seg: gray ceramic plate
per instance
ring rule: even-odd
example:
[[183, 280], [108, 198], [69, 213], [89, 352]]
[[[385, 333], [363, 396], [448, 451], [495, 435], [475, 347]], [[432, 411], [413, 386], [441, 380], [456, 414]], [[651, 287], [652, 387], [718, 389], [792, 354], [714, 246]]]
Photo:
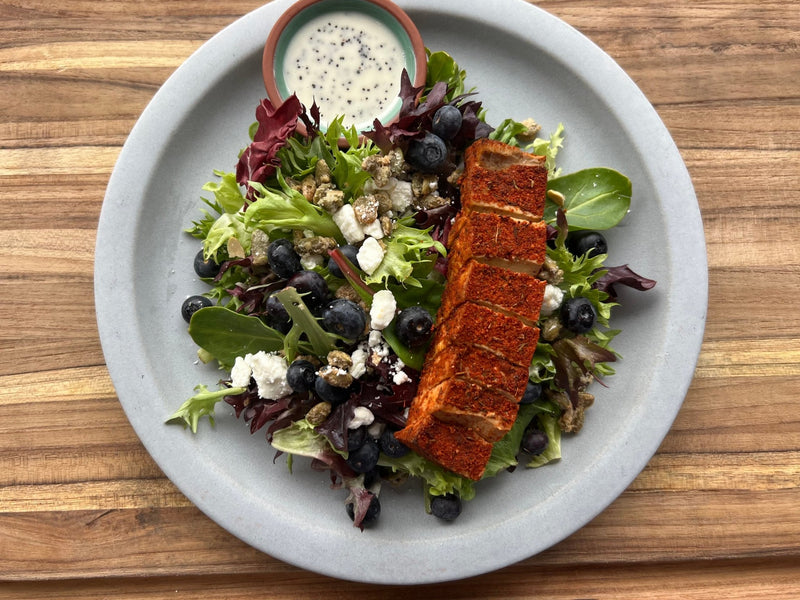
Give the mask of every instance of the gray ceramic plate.
[[335, 577], [381, 583], [424, 583], [462, 578], [497, 569], [538, 553], [575, 532], [610, 504], [643, 468], [670, 427], [691, 381], [702, 337], [707, 299], [707, 272], [702, 223], [690, 179], [670, 135], [640, 90], [606, 54], [565, 23], [521, 0], [437, 0], [406, 0], [401, 3], [418, 26], [429, 49], [450, 51], [478, 88], [491, 122], [533, 117], [551, 131], [563, 120], [568, 137], [560, 160], [565, 173], [589, 166], [609, 166], [628, 174], [634, 185], [633, 207], [625, 223], [610, 234], [610, 264], [629, 263], [633, 269], [659, 281], [653, 291], [625, 293], [615, 321], [623, 330], [614, 347], [624, 356], [608, 388], [596, 387], [597, 399], [580, 434], [564, 441], [562, 461], [541, 469], [507, 474], [478, 485], [478, 494], [455, 523], [445, 524], [425, 514], [419, 488], [383, 492], [380, 526], [363, 532], [351, 526], [342, 504], [346, 492], [329, 489], [329, 478], [296, 462], [292, 475], [259, 435], [252, 436], [227, 408], [218, 407], [216, 429], [202, 423], [198, 436], [163, 423], [199, 382], [213, 385], [219, 376], [214, 368], [199, 363], [178, 309], [185, 296], [205, 290], [190, 266], [199, 244], [181, 231], [197, 217], [201, 187], [216, 169], [232, 170], [262, 96], [261, 51], [270, 27], [290, 1], [277, 0], [238, 20], [204, 45], [179, 68], [155, 96], [128, 137], [109, 184], [98, 231], [95, 281], [98, 324], [107, 363], [122, 405], [141, 440], [168, 477], [210, 518], [249, 544], [287, 562]]

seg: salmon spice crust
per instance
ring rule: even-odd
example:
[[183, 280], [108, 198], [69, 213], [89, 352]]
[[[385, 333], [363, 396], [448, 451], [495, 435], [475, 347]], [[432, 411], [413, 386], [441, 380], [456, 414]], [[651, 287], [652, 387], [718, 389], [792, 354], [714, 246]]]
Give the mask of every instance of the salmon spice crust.
[[492, 444], [503, 437], [514, 423], [527, 379], [527, 368], [535, 352], [539, 331], [536, 324], [546, 284], [535, 277], [546, 255], [546, 229], [542, 218], [547, 180], [543, 159], [497, 141], [482, 139], [472, 144], [465, 154], [465, 170], [460, 182], [462, 207], [453, 226], [450, 241], [447, 282], [432, 342], [425, 360], [418, 389], [405, 428], [395, 433], [398, 439], [424, 457], [473, 481], [481, 478], [491, 455]]

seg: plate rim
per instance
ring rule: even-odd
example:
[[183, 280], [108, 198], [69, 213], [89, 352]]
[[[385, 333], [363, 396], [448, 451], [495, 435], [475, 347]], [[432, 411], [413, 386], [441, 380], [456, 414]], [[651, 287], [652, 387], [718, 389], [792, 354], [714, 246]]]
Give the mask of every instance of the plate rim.
[[[497, 560], [477, 565], [450, 557], [438, 564], [421, 566], [415, 577], [402, 576], [394, 569], [384, 572], [373, 571], [367, 576], [341, 566], [319, 564], [313, 554], [282, 545], [268, 548], [255, 542], [244, 528], [216, 510], [212, 493], [204, 493], [191, 489], [191, 479], [169, 462], [169, 453], [177, 447], [177, 442], [154, 443], [156, 437], [170, 437], [142, 430], [143, 415], [122, 396], [129, 396], [134, 385], [147, 385], [146, 372], [130, 372], [119, 347], [123, 341], [130, 342], [131, 330], [117, 323], [110, 307], [110, 290], [124, 286], [119, 273], [105, 260], [95, 260], [95, 295], [97, 324], [107, 365], [122, 405], [139, 438], [167, 477], [202, 511], [216, 523], [255, 548], [291, 564], [338, 578], [377, 583], [412, 584], [440, 582], [482, 574], [508, 565], [546, 549], [577, 531], [611, 504], [644, 468], [671, 427], [690, 385], [701, 347], [708, 299], [707, 255], [699, 207], [688, 171], [678, 150], [658, 114], [633, 81], [607, 54], [580, 32], [553, 15], [522, 0], [499, 0], [490, 7], [480, 1], [442, 0], [433, 8], [424, 0], [404, 0], [397, 3], [409, 11], [478, 16], [480, 21], [504, 30], [510, 22], [540, 21], [549, 25], [547, 35], [570, 39], [569, 52], [558, 56], [565, 62], [574, 61], [570, 53], [586, 53], [590, 60], [575, 72], [589, 83], [598, 76], [591, 69], [614, 75], [622, 84], [618, 90], [601, 90], [590, 86], [607, 100], [607, 106], [614, 111], [617, 97], [624, 96], [627, 106], [635, 105], [638, 114], [659, 138], [659, 143], [671, 150], [662, 162], [663, 171], [671, 174], [674, 184], [689, 201], [681, 208], [683, 229], [680, 233], [682, 243], [675, 250], [680, 253], [692, 248], [695, 267], [691, 272], [692, 304], [684, 298], [673, 299], [672, 311], [679, 305], [685, 310], [685, 320], [680, 326], [684, 341], [683, 354], [692, 358], [679, 364], [681, 387], [674, 393], [680, 399], [655, 411], [660, 418], [641, 423], [645, 434], [635, 442], [640, 452], [638, 460], [629, 460], [605, 489], [601, 499], [581, 500], [587, 509], [569, 527], [546, 531], [532, 552], [529, 547], [513, 548]], [[241, 32], [263, 30], [260, 26], [275, 20], [292, 1], [276, 0], [245, 15], [223, 29], [200, 47], [169, 77], [145, 108], [124, 144], [110, 179], [99, 220], [95, 255], [113, 239], [124, 251], [133, 249], [135, 236], [120, 239], [117, 228], [121, 213], [131, 214], [135, 207], [124, 206], [131, 196], [124, 188], [131, 178], [120, 170], [154, 131], [165, 137], [173, 133], [175, 124], [165, 126], [160, 117], [165, 106], [175, 106], [177, 89], [201, 73], [211, 81], [226, 74], [220, 67], [231, 63], [247, 42]], [[574, 493], [577, 481], [559, 490], [560, 494]], [[666, 219], [676, 220], [675, 208], [666, 207]], [[311, 528], [293, 532], [299, 536], [314, 535]], [[497, 530], [511, 530], [513, 523], [498, 523]], [[598, 470], [608, 471], [612, 465], [598, 463]], [[134, 349], [145, 354], [145, 347], [139, 342]], [[250, 42], [255, 49], [263, 46], [263, 41]], [[618, 114], [620, 124], [628, 122]], [[484, 542], [488, 532], [482, 532], [481, 537]]]

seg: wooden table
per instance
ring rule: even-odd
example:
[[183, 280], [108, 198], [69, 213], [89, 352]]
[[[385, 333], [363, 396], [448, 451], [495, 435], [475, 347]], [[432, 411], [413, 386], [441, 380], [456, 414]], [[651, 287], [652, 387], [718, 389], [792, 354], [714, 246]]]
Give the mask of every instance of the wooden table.
[[[292, 567], [248, 547], [205, 517], [165, 478], [139, 442], [122, 411], [104, 364], [94, 318], [92, 279], [96, 227], [106, 185], [120, 148], [141, 111], [168, 75], [215, 32], [261, 4], [260, 0], [196, 1], [1, 0], [0, 5], [0, 321], [0, 578], [0, 598], [136, 598], [409, 597], [409, 590], [340, 582]], [[796, 1], [744, 1], [544, 0], [538, 4], [581, 30], [613, 56], [649, 97], [671, 131], [693, 177], [704, 220], [710, 268], [710, 301], [706, 334], [695, 378], [678, 418], [655, 458], [621, 497], [585, 528], [542, 554], [493, 573], [462, 582], [416, 588], [413, 596], [446, 598], [798, 598], [800, 579], [800, 305], [800, 12]]]

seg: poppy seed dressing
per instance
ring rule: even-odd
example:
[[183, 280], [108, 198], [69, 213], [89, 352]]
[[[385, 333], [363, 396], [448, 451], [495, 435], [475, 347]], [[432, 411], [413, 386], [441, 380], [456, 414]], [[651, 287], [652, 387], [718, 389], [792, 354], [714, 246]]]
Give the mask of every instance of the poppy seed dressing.
[[403, 46], [386, 25], [367, 15], [356, 12], [345, 11], [337, 13], [324, 14], [310, 20], [299, 29], [287, 47], [284, 62], [284, 76], [287, 89], [292, 92], [309, 108], [315, 100], [320, 110], [322, 123], [326, 124], [336, 116], [343, 115], [345, 126], [369, 127], [373, 120], [398, 100], [400, 77], [405, 61]]

